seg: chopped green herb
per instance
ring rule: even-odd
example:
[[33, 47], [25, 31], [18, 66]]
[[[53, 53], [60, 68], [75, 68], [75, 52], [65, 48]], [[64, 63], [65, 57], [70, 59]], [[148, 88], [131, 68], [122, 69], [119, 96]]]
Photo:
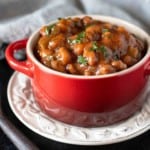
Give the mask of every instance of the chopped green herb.
[[99, 49], [99, 48], [96, 41], [94, 41], [92, 45], [91, 50], [96, 51]]
[[113, 56], [114, 60], [119, 60], [119, 56], [116, 54], [115, 56], [114, 54], [114, 58]]
[[72, 40], [71, 41], [69, 38], [68, 43], [74, 44], [79, 43], [81, 43], [81, 42], [85, 37], [85, 31], [82, 32], [78, 34], [76, 39]]
[[71, 40], [71, 44], [81, 43], [81, 40], [77, 39], [73, 39], [75, 40]]
[[106, 51], [106, 47], [102, 45], [101, 47], [100, 45], [100, 52], [101, 50], [104, 54]]
[[103, 28], [102, 31], [102, 33], [109, 32], [109, 29], [107, 29]]
[[49, 35], [53, 28], [54, 28], [55, 24], [51, 24], [53, 25], [47, 26], [46, 31], [45, 30], [46, 35]]
[[77, 37], [77, 39], [81, 40], [81, 39], [85, 38], [85, 31], [84, 31], [80, 33], [79, 33]]
[[77, 62], [84, 65], [87, 65], [87, 59], [81, 55], [79, 57], [78, 55]]
[[98, 46], [97, 42], [95, 41], [94, 41], [90, 50], [98, 52], [101, 52], [105, 55], [103, 56], [106, 56], [106, 51], [107, 53], [106, 47], [104, 45]]
[[71, 44], [72, 42], [72, 40], [71, 39], [67, 39], [67, 43]]
[[106, 47], [102, 45], [101, 47], [100, 45], [100, 49], [104, 56], [105, 57], [109, 56], [108, 55], [108, 53]]

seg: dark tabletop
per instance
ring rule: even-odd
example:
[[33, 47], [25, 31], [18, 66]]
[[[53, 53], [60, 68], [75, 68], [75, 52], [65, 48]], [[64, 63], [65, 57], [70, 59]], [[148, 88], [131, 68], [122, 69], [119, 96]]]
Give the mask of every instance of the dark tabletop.
[[[45, 149], [54, 150], [134, 150], [132, 149], [139, 150], [150, 150], [150, 131], [147, 132], [133, 139], [123, 142], [115, 144], [113, 144], [105, 146], [77, 146], [73, 145], [65, 144], [44, 138], [34, 133], [23, 125], [14, 115], [9, 107], [7, 100], [7, 93], [6, 95], [7, 84], [10, 77], [13, 72], [9, 67], [6, 62], [5, 59], [1, 59], [3, 60], [0, 60], [0, 92], [1, 98], [0, 100], [3, 100], [2, 104], [3, 110], [3, 111], [7, 117], [15, 126], [18, 129], [32, 142], [41, 149], [47, 150]], [[0, 128], [0, 150], [16, 150], [16, 148], [2, 130]]]
[[[13, 71], [9, 68], [5, 60], [3, 59], [1, 60], [0, 61], [0, 92], [3, 92], [2, 91], [3, 87], [4, 89], [4, 83], [5, 85], [8, 80]], [[0, 128], [0, 150], [16, 150], [16, 148], [9, 139], [3, 132]], [[0, 93], [1, 96], [2, 93], [1, 93]]]
[[3, 134], [2, 130], [0, 130], [0, 149], [3, 150], [16, 150], [15, 146], [14, 146], [4, 133]]

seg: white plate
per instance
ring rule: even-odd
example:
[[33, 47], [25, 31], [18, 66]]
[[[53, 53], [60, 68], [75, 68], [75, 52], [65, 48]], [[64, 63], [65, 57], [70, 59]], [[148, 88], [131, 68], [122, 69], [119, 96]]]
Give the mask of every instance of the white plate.
[[[133, 138], [145, 132], [150, 129], [150, 87], [147, 88], [146, 91], [147, 92], [146, 101], [142, 109], [135, 114], [135, 115], [128, 119], [118, 123], [110, 126], [90, 128], [79, 127], [66, 124], [49, 117], [40, 110], [34, 99], [29, 78], [21, 73], [15, 72], [12, 76], [9, 82], [8, 87], [8, 99], [10, 106], [12, 110], [19, 120], [31, 130], [40, 135], [49, 139], [55, 140], [60, 142], [73, 144], [80, 145], [101, 145], [115, 143]], [[150, 85], [150, 80], [148, 84]]]

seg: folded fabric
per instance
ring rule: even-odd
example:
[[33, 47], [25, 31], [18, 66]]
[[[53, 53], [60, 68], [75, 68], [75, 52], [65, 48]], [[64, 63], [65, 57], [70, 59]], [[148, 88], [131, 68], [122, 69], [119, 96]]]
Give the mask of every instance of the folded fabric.
[[28, 1], [24, 0], [1, 0], [0, 3], [0, 39], [5, 42], [10, 42], [21, 39], [29, 37], [31, 33], [42, 25], [48, 23], [52, 20], [59, 18], [57, 17], [62, 17], [80, 14], [92, 14], [105, 15], [114, 16], [128, 21], [141, 27], [145, 30], [150, 33], [150, 10], [149, 12], [150, 4], [150, 0], [128, 0], [124, 1], [116, 0], [110, 0], [106, 2], [105, 0], [49, 0], [43, 0], [45, 1], [37, 0], [32, 0]]

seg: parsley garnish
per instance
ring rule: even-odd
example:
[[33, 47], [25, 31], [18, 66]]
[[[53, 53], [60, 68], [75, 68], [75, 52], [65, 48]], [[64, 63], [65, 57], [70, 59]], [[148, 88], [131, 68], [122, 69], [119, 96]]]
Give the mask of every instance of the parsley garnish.
[[109, 29], [103, 28], [102, 31], [102, 33], [109, 32]]
[[82, 32], [78, 34], [76, 39], [72, 40], [70, 39], [69, 38], [68, 43], [74, 44], [79, 43], [81, 43], [81, 42], [85, 37], [85, 31]]
[[54, 24], [47, 26], [47, 27], [45, 31], [46, 35], [49, 35], [53, 28], [54, 28], [55, 24]]
[[104, 45], [98, 46], [97, 42], [95, 41], [94, 41], [90, 50], [98, 52], [101, 52], [105, 55], [103, 56], [106, 56], [106, 51], [107, 53], [106, 47]]
[[94, 41], [92, 45], [91, 50], [95, 51], [99, 50], [99, 48], [96, 41]]
[[100, 45], [100, 51], [104, 53], [106, 52], [106, 47], [102, 45], [101, 47]]
[[87, 61], [88, 62], [86, 58], [81, 55], [79, 57], [78, 55], [77, 62], [84, 65], [87, 65]]
[[79, 33], [77, 37], [77, 39], [82, 40], [85, 36], [85, 31], [84, 31], [80, 33]]
[[103, 46], [100, 46], [100, 50], [101, 50], [105, 58], [106, 57], [109, 55], [105, 46], [101, 45]]
[[114, 60], [119, 60], [119, 55], [115, 54], [117, 55], [114, 55], [114, 58], [113, 56]]

